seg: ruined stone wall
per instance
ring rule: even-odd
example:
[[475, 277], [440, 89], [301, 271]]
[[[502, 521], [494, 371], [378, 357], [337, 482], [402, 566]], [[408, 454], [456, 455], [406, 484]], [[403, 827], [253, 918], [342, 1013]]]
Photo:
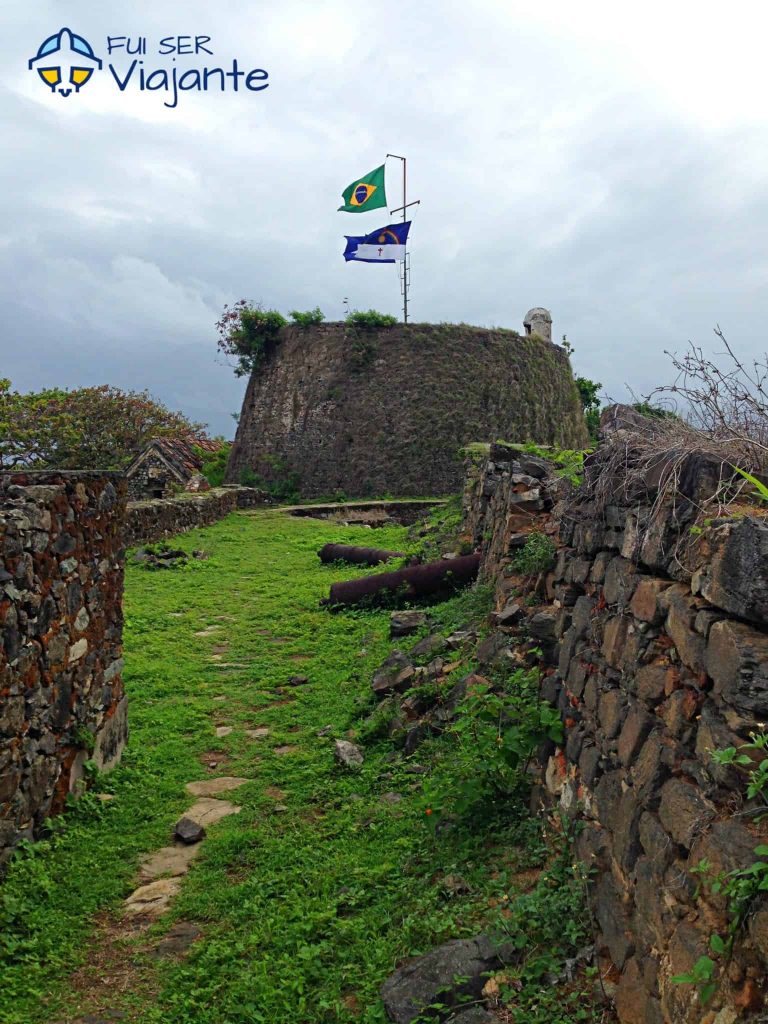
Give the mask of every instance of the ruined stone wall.
[[240, 508], [250, 508], [269, 503], [268, 496], [258, 488], [227, 486], [192, 495], [187, 494], [172, 498], [158, 499], [128, 503], [124, 529], [124, 540], [126, 547], [158, 541], [219, 520]]
[[103, 771], [117, 763], [127, 736], [126, 702], [121, 675], [122, 664], [123, 518], [125, 510], [125, 480], [117, 474], [77, 472], [19, 472], [0, 475], [0, 870], [19, 838], [34, 838], [45, 818], [60, 811], [90, 757]]
[[[768, 520], [759, 515], [717, 520], [701, 534], [690, 533], [697, 509], [720, 470], [691, 457], [682, 470], [675, 498], [660, 502], [653, 486], [631, 492], [618, 479], [610, 502], [601, 506], [582, 490], [563, 498], [563, 481], [539, 478], [539, 468], [495, 447], [486, 464], [471, 466], [465, 500], [465, 529], [483, 551], [483, 575], [496, 583], [496, 632], [485, 644], [486, 658], [505, 648], [541, 647], [548, 666], [544, 694], [561, 709], [566, 742], [544, 762], [542, 792], [583, 823], [576, 851], [590, 870], [589, 891], [602, 949], [616, 967], [616, 1007], [622, 1024], [734, 1024], [735, 1020], [763, 1021], [768, 963], [768, 904], [761, 898], [751, 905], [745, 927], [739, 931], [731, 959], [716, 956], [708, 945], [711, 934], [727, 935], [726, 903], [695, 870], [708, 861], [707, 877], [751, 865], [767, 831], [749, 812], [744, 771], [716, 766], [711, 750], [738, 746], [768, 721]], [[522, 580], [509, 561], [532, 528], [547, 531], [558, 544], [555, 567], [540, 580]], [[716, 958], [718, 990], [710, 1005], [702, 1006], [694, 986], [672, 983], [672, 976], [688, 972], [704, 953]], [[588, 473], [603, 473], [599, 451]]]
[[229, 483], [243, 482], [242, 474], [257, 473], [270, 482], [292, 480], [304, 496], [330, 496], [341, 490], [350, 496], [447, 494], [461, 487], [462, 466], [456, 455], [462, 446], [479, 438], [512, 438], [571, 448], [586, 444], [586, 432], [568, 358], [563, 349], [534, 335], [525, 338], [509, 330], [490, 330], [463, 325], [414, 324], [373, 331], [354, 330], [343, 324], [326, 324], [308, 330], [285, 328], [277, 348], [249, 381], [227, 472]]

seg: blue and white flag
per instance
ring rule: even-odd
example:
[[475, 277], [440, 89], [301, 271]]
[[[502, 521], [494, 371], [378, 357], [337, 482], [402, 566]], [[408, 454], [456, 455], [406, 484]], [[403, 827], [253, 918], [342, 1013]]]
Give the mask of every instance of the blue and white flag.
[[376, 230], [364, 236], [345, 236], [347, 244], [344, 254], [345, 261], [358, 261], [374, 263], [393, 263], [405, 259], [406, 244], [411, 223], [407, 221], [386, 226]]

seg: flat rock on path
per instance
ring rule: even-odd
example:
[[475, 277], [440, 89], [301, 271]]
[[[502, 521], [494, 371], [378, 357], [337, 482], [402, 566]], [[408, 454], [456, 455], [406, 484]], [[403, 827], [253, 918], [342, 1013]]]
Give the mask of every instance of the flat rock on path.
[[140, 867], [140, 879], [146, 883], [166, 875], [178, 877], [187, 873], [192, 861], [198, 854], [200, 847], [196, 845], [189, 846], [181, 843], [159, 849], [142, 860]]
[[460, 998], [467, 996], [479, 999], [488, 972], [501, 966], [500, 956], [490, 939], [483, 934], [473, 938], [448, 942], [400, 967], [385, 982], [380, 992], [389, 1018], [396, 1024], [411, 1024], [435, 1001], [456, 1009], [456, 1016], [461, 1020]]
[[252, 739], [261, 739], [267, 737], [270, 733], [270, 729], [266, 727], [259, 727], [252, 729], [246, 730], [246, 735]]
[[163, 915], [167, 909], [172, 898], [176, 896], [180, 888], [180, 882], [177, 877], [171, 878], [162, 878], [137, 888], [127, 899], [124, 904], [125, 913], [133, 917], [142, 917], [154, 920]]
[[227, 736], [231, 734], [235, 729], [231, 726], [217, 726], [215, 732], [216, 738], [222, 738]]
[[194, 796], [203, 797], [213, 797], [220, 793], [231, 791], [238, 788], [251, 780], [240, 777], [229, 777], [223, 776], [217, 778], [188, 783], [185, 787], [186, 791]]
[[239, 813], [242, 808], [228, 801], [205, 797], [198, 800], [186, 811], [186, 816], [200, 825], [207, 827], [229, 815]]

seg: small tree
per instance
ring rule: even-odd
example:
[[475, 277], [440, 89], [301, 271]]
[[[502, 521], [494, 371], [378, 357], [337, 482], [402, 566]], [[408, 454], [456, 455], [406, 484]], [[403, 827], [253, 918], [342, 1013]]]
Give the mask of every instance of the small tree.
[[288, 322], [278, 310], [265, 310], [259, 305], [241, 298], [231, 306], [226, 305], [216, 325], [218, 333], [217, 348], [227, 356], [236, 359], [235, 373], [238, 377], [252, 374], [262, 363], [276, 346], [280, 331]]
[[191, 421], [181, 413], [169, 410], [147, 392], [128, 392], [106, 385], [69, 390], [49, 389], [40, 392], [22, 393], [12, 390], [10, 380], [0, 380], [0, 468], [121, 469], [153, 438], [203, 436], [205, 425]]
[[[581, 376], [574, 376], [574, 381], [576, 385], [581, 405], [585, 418], [587, 427], [591, 440], [596, 441], [598, 436], [601, 403], [599, 395], [603, 384]], [[575, 350], [564, 335], [562, 341], [562, 346], [570, 360]]]

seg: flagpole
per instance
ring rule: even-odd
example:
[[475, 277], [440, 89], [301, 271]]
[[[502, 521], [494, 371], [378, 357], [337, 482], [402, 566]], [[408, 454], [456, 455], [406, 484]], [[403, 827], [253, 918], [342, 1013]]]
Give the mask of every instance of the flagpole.
[[[407, 203], [407, 172], [406, 167], [407, 161], [405, 157], [394, 154], [388, 153], [387, 158], [394, 158], [402, 161], [403, 177], [402, 191], [403, 195], [403, 206], [390, 211], [390, 215], [402, 211], [402, 219], [405, 223], [407, 216], [406, 210], [410, 206], [420, 204], [420, 200]], [[408, 299], [409, 277], [409, 262], [407, 249], [404, 255], [402, 274], [403, 314], [403, 320], [404, 324], [408, 324]]]

